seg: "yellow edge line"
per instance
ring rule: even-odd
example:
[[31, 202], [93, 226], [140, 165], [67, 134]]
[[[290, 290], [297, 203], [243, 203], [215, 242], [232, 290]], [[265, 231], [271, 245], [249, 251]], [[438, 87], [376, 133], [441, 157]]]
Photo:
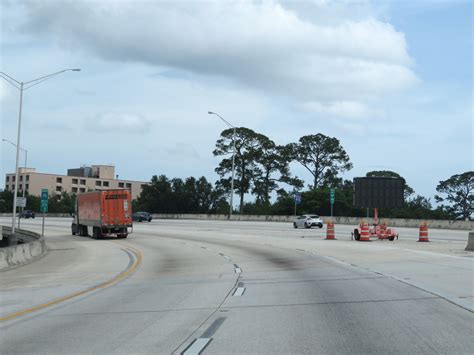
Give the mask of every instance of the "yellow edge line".
[[38, 305], [19, 311], [13, 313], [2, 317], [0, 317], [0, 321], [4, 321], [36, 311], [65, 301], [92, 291], [99, 289], [108, 287], [122, 280], [128, 276], [136, 270], [141, 263], [143, 254], [137, 249], [125, 244], [119, 242], [115, 242], [127, 248], [134, 254], [136, 258], [131, 266], [113, 278], [97, 285], [81, 291], [76, 292], [72, 294], [58, 298], [48, 302]]

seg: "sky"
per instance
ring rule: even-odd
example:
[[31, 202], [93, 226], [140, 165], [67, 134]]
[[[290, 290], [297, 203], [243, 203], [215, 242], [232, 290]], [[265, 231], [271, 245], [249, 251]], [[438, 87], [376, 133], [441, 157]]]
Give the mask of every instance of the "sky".
[[[105, 1], [19, 1], [1, 0], [0, 70], [20, 81], [28, 81], [65, 68], [81, 68], [81, 72], [67, 72], [25, 91], [20, 145], [28, 150], [28, 166], [46, 173], [65, 174], [68, 168], [94, 164], [114, 164], [121, 179], [148, 181], [154, 175], [164, 174], [170, 177], [206, 176], [213, 183], [218, 177], [214, 170], [220, 160], [211, 154], [225, 124], [207, 111], [217, 112], [234, 125], [247, 127], [266, 135], [278, 144], [296, 143], [301, 136], [320, 133], [339, 139], [354, 167], [342, 175], [345, 179], [361, 176], [372, 170], [392, 170], [402, 175], [417, 194], [433, 198], [440, 180], [473, 169], [473, 22], [474, 2], [470, 0], [328, 1]], [[0, 83], [1, 124], [1, 137], [16, 142], [18, 119], [19, 91], [2, 79]], [[4, 141], [1, 146], [0, 186], [4, 185], [4, 175], [15, 170], [15, 148]], [[291, 171], [310, 185], [312, 176], [296, 163], [292, 163]]]

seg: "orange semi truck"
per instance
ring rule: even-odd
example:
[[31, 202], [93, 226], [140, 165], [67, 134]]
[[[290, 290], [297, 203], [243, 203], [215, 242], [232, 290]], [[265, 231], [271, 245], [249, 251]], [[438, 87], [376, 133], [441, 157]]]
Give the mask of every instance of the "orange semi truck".
[[132, 229], [132, 215], [130, 190], [116, 189], [112, 190], [98, 191], [79, 194], [77, 196], [74, 218], [71, 227], [72, 235], [91, 236], [96, 239], [104, 237], [114, 236], [118, 238], [126, 238]]

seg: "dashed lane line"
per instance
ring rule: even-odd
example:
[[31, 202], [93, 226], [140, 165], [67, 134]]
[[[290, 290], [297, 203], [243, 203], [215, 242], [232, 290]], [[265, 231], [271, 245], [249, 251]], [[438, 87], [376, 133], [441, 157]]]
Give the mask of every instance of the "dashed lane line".
[[186, 350], [181, 353], [181, 355], [197, 355], [201, 354], [201, 353], [210, 342], [213, 338], [197, 338]]
[[242, 296], [244, 293], [246, 289], [246, 287], [237, 287], [234, 292], [233, 296]]

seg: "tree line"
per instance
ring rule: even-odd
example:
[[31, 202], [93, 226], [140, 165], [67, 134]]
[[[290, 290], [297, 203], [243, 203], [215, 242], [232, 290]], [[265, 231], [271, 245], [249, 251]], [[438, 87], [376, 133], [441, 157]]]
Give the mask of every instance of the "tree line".
[[[329, 192], [331, 188], [336, 189], [335, 197], [334, 214], [342, 216], [366, 216], [366, 210], [353, 208], [353, 181], [341, 179], [340, 174], [351, 169], [353, 165], [347, 153], [337, 138], [319, 134], [302, 136], [297, 142], [284, 145], [279, 145], [265, 135], [244, 127], [235, 128], [223, 130], [216, 144], [212, 154], [222, 158], [215, 170], [220, 178], [213, 184], [204, 177], [170, 178], [165, 175], [154, 175], [133, 204], [133, 211], [143, 210], [155, 213], [196, 213], [219, 214], [228, 213], [232, 174], [232, 156], [235, 148], [235, 169], [234, 184], [235, 192], [239, 197], [239, 209], [234, 213], [277, 215], [290, 215], [295, 213], [294, 193], [302, 194], [302, 202], [297, 207], [296, 213], [314, 213], [322, 215], [330, 215]], [[468, 171], [463, 173], [453, 175], [437, 184], [435, 200], [438, 205], [435, 209], [429, 199], [419, 195], [406, 183], [404, 189], [405, 207], [396, 209], [380, 209], [380, 216], [387, 217], [433, 219], [471, 219], [474, 212], [474, 171]], [[50, 197], [49, 211], [53, 213], [61, 212], [68, 213], [73, 210], [75, 195], [64, 193]], [[305, 187], [305, 182], [297, 176], [292, 175], [290, 168], [291, 162], [296, 162], [305, 168], [311, 175], [311, 182]], [[10, 191], [2, 191], [0, 197], [0, 211], [11, 212], [12, 195]], [[369, 177], [401, 177], [398, 173], [391, 171], [371, 171], [365, 175]], [[29, 196], [26, 209], [39, 210], [39, 197]], [[245, 194], [253, 195], [252, 202], [245, 202]]]

